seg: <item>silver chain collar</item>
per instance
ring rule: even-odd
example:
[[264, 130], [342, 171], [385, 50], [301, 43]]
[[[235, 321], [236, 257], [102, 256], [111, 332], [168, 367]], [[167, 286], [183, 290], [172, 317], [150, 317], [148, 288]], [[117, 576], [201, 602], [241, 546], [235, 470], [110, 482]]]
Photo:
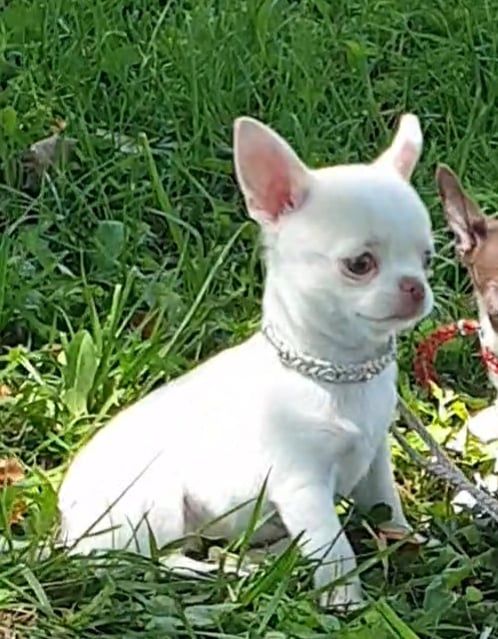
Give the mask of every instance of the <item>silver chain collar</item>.
[[271, 323], [263, 326], [262, 331], [267, 340], [275, 349], [282, 364], [316, 381], [336, 384], [343, 383], [359, 383], [368, 381], [382, 372], [396, 359], [396, 347], [395, 338], [391, 336], [386, 348], [386, 352], [378, 357], [367, 360], [358, 364], [337, 364], [308, 355], [299, 353], [286, 344], [277, 334]]

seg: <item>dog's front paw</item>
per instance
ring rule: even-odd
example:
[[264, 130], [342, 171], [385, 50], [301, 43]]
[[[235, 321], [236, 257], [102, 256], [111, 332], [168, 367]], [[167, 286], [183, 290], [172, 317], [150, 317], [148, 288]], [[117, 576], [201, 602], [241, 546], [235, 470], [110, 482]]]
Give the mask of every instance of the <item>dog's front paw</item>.
[[342, 612], [350, 612], [359, 609], [365, 605], [365, 601], [363, 597], [360, 581], [357, 578], [356, 580], [340, 585], [329, 591], [324, 592], [320, 597], [320, 604], [321, 608], [338, 610]]

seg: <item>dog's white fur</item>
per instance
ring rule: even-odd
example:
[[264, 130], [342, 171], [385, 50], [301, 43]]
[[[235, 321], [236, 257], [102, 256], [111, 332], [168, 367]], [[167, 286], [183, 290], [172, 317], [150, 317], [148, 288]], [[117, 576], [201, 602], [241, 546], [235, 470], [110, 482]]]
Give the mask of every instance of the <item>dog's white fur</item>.
[[[409, 529], [393, 482], [387, 433], [396, 403], [396, 368], [394, 364], [366, 383], [333, 385], [315, 382], [283, 366], [272, 346], [259, 333], [237, 347], [222, 352], [193, 371], [159, 389], [117, 415], [73, 460], [59, 493], [63, 540], [70, 545], [91, 529], [91, 535], [81, 538], [74, 549], [78, 552], [122, 548], [149, 554], [150, 529], [160, 547], [256, 497], [267, 479], [263, 513], [277, 513], [255, 533], [258, 540], [270, 541], [282, 535], [282, 524], [292, 537], [303, 533], [304, 552], [323, 560], [314, 576], [317, 588], [356, 568], [354, 554], [333, 507], [333, 494], [352, 495], [361, 509], [367, 509], [380, 502], [390, 505], [393, 525]], [[275, 132], [250, 117], [235, 121], [235, 161], [237, 175], [250, 215], [261, 224], [266, 248], [267, 274], [262, 314], [296, 350], [339, 363], [364, 361], [383, 351], [390, 335], [411, 325], [432, 308], [432, 297], [424, 268], [424, 254], [432, 249], [429, 215], [409, 181], [421, 151], [422, 137], [416, 116], [405, 115], [391, 147], [373, 163], [310, 170]], [[425, 286], [425, 299], [416, 315], [408, 319], [383, 319], [404, 312], [399, 280], [409, 275]], [[208, 533], [230, 539], [244, 531], [254, 507], [254, 502], [213, 524]], [[376, 256], [378, 273], [355, 282], [344, 274], [343, 261], [369, 250]], [[362, 599], [357, 576], [325, 596], [328, 604], [349, 604]]]

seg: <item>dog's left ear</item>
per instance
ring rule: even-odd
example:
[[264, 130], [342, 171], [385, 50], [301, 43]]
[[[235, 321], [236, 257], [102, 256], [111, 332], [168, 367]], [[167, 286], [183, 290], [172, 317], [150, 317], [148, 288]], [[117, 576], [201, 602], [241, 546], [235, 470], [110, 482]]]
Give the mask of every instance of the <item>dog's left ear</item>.
[[460, 257], [465, 258], [476, 247], [480, 240], [485, 239], [487, 234], [487, 221], [485, 216], [480, 210], [479, 206], [467, 195], [455, 173], [446, 165], [440, 164], [436, 171], [436, 178], [438, 189], [448, 224], [456, 239], [456, 250]]
[[391, 167], [399, 173], [403, 179], [409, 181], [421, 154], [423, 145], [423, 136], [418, 118], [412, 114], [404, 114], [401, 118], [396, 134], [389, 148], [381, 154], [374, 163], [377, 164]]

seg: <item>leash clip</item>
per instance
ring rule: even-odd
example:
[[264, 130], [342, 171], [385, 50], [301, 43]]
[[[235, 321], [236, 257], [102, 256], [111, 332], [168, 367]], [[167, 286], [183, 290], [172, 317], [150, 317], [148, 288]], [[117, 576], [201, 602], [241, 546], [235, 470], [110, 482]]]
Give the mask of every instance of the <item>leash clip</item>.
[[478, 323], [471, 320], [465, 319], [459, 319], [456, 323], [457, 328], [458, 332], [461, 336], [468, 336], [477, 333], [479, 336], [481, 333], [481, 328]]
[[462, 336], [466, 336], [468, 334], [466, 326], [466, 321], [463, 319], [459, 319], [456, 324], [457, 324], [458, 333]]

